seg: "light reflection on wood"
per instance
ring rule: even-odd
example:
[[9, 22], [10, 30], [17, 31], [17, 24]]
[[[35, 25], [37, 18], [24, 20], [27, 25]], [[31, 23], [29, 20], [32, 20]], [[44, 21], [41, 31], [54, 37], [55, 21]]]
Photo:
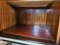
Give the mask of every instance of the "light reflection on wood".
[[[21, 9], [19, 13], [19, 21], [21, 21], [23, 24], [30, 24], [33, 25], [33, 24], [40, 24], [40, 25], [43, 24], [43, 25], [46, 25], [46, 17], [47, 17], [47, 14], [45, 13], [45, 10], [42, 9]], [[20, 19], [22, 19], [20, 20]], [[21, 20], [22, 20], [22, 21]]]

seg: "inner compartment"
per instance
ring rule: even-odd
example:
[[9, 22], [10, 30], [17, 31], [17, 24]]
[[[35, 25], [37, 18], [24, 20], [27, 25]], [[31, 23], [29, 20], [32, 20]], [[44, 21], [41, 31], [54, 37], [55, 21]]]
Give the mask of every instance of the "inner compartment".
[[[4, 34], [1, 35], [7, 34], [7, 36], [10, 35], [19, 36], [27, 38], [25, 37], [27, 37], [33, 39], [37, 39], [38, 41], [42, 40], [41, 41], [49, 42], [47, 41], [54, 42], [56, 41], [56, 38], [58, 26], [57, 22], [58, 24], [58, 16], [55, 14], [53, 13], [55, 13], [53, 9], [46, 9], [34, 8], [30, 7], [32, 8], [28, 8], [24, 7], [26, 8], [22, 7], [19, 7], [18, 9], [17, 7], [16, 14], [17, 12], [16, 17], [16, 26], [14, 26], [5, 30], [3, 30], [0, 32]], [[57, 12], [56, 9], [55, 11]], [[27, 39], [27, 40], [28, 40], [29, 39]]]
[[[47, 21], [46, 16], [47, 18], [47, 14], [45, 9], [35, 9], [31, 8], [33, 9], [29, 8], [30, 9], [26, 8], [20, 8], [18, 12], [18, 17], [17, 21], [18, 19], [17, 23], [19, 24], [23, 24], [32, 25], [38, 24], [36, 25], [46, 25]], [[18, 23], [18, 21], [19, 21], [19, 22]]]

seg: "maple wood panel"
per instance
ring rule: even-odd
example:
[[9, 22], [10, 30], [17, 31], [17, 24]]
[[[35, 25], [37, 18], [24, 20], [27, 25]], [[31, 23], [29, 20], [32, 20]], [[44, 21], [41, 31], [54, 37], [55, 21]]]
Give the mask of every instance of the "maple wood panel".
[[15, 10], [14, 10], [5, 2], [0, 2], [0, 30], [2, 30], [12, 26], [15, 25], [16, 20], [15, 15], [16, 14]]

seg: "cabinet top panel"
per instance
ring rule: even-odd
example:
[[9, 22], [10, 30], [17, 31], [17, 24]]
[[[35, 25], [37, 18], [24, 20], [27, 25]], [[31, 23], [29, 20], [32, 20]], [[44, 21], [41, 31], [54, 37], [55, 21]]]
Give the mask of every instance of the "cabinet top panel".
[[27, 1], [55, 1], [53, 0], [6, 0], [9, 1], [20, 1], [18, 2]]
[[18, 7], [47, 7], [49, 3], [52, 3], [50, 2], [54, 0], [7, 0], [8, 3], [9, 1], [9, 3], [14, 5]]

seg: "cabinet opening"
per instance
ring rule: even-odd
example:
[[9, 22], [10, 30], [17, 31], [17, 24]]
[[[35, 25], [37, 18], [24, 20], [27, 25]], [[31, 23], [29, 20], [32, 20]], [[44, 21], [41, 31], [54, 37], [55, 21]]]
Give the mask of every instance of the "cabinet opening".
[[58, 12], [57, 11], [56, 9], [43, 9], [31, 7], [30, 8], [26, 7], [28, 8], [24, 7], [26, 8], [22, 7], [18, 7], [20, 8], [16, 8], [18, 9], [14, 11], [16, 11], [16, 16], [15, 14], [16, 18], [17, 19], [13, 19], [16, 20], [16, 25], [13, 26], [4, 30], [0, 31], [0, 35], [3, 36], [5, 36], [19, 39], [30, 40], [38, 41], [47, 42], [52, 42], [50, 43], [54, 42], [55, 44], [56, 39], [58, 26], [58, 22], [59, 18], [57, 17], [60, 17], [56, 14], [54, 14]]

